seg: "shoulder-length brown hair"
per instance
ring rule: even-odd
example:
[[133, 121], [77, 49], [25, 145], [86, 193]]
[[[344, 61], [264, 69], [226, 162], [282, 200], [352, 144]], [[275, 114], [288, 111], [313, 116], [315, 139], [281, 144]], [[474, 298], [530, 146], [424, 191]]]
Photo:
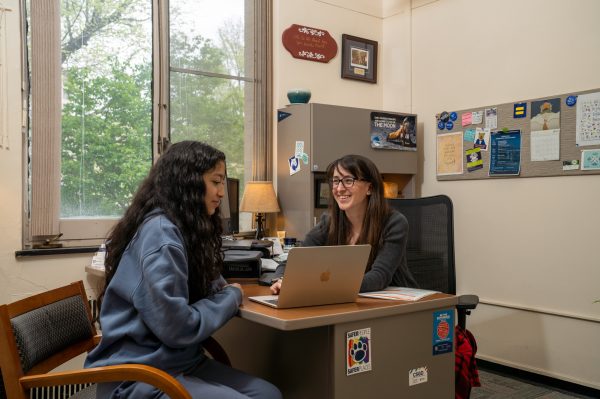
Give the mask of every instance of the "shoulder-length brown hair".
[[[369, 270], [382, 243], [382, 237], [384, 225], [389, 213], [389, 208], [383, 192], [383, 180], [375, 164], [368, 158], [358, 155], [346, 155], [329, 164], [326, 173], [330, 185], [335, 170], [342, 168], [349, 172], [353, 177], [371, 183], [371, 188], [361, 232], [356, 244], [370, 244], [372, 248], [367, 268]], [[350, 223], [344, 212], [339, 207], [333, 196], [330, 196], [328, 206], [330, 216], [327, 245], [347, 245], [350, 232]]]

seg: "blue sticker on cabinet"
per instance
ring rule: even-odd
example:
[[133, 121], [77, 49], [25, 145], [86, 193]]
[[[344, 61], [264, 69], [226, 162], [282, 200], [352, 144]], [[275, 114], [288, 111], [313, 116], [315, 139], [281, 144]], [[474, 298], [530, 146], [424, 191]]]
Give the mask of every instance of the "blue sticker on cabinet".
[[453, 352], [454, 322], [454, 309], [450, 310], [433, 311], [433, 331], [432, 338], [433, 356], [445, 353]]
[[291, 115], [291, 113], [286, 112], [282, 111], [278, 111], [278, 122], [280, 122], [285, 119]]

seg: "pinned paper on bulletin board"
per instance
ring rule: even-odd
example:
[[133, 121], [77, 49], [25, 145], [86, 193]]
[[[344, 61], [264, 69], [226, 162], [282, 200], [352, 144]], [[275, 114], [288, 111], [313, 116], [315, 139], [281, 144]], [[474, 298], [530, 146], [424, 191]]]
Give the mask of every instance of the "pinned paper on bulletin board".
[[470, 129], [466, 129], [464, 132], [463, 140], [469, 142], [474, 143], [475, 141], [476, 133], [476, 129], [472, 128]]
[[491, 129], [496, 129], [497, 127], [497, 109], [498, 108], [495, 107], [491, 108], [486, 108], [485, 111], [485, 127]]
[[581, 169], [584, 170], [600, 170], [600, 150], [582, 150]]
[[472, 114], [471, 112], [467, 112], [462, 114], [462, 120], [461, 122], [463, 127], [466, 126], [473, 124], [472, 123]]
[[584, 94], [577, 96], [576, 125], [576, 142], [577, 146], [600, 145], [600, 92]]
[[473, 147], [475, 148], [479, 148], [483, 151], [488, 151], [490, 140], [490, 129], [488, 128], [477, 128], [476, 131], [475, 135], [475, 139], [473, 142]]
[[491, 133], [491, 140], [490, 161], [489, 176], [519, 175], [521, 167], [521, 130], [510, 130], [508, 131], [499, 131]]
[[442, 175], [463, 174], [463, 145], [462, 132], [457, 132], [455, 133], [439, 134], [437, 137], [437, 174]]
[[479, 169], [483, 168], [483, 162], [480, 148], [467, 149], [465, 153], [467, 162], [467, 168], [468, 172], [472, 172]]
[[560, 129], [560, 98], [554, 98], [545, 100], [533, 101], [531, 104], [531, 131], [538, 131], [556, 129]]
[[513, 114], [513, 118], [522, 118], [526, 117], [527, 113], [527, 103], [515, 103], [514, 106]]

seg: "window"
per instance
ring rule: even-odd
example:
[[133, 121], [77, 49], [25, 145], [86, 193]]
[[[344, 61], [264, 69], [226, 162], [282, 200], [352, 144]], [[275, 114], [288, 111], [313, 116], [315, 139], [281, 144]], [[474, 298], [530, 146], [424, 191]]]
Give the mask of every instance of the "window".
[[100, 242], [127, 207], [137, 187], [167, 143], [190, 139], [208, 142], [226, 153], [228, 161], [228, 174], [242, 182], [253, 177], [265, 177], [271, 161], [268, 157], [254, 157], [266, 152], [270, 138], [270, 120], [269, 65], [270, 3], [263, 0], [225, 0], [218, 2], [207, 0], [29, 0], [25, 2], [28, 17], [27, 47], [29, 58], [27, 68], [30, 85], [30, 132], [27, 151], [28, 197], [24, 246], [28, 247], [61, 236], [56, 240], [66, 246], [93, 244]]

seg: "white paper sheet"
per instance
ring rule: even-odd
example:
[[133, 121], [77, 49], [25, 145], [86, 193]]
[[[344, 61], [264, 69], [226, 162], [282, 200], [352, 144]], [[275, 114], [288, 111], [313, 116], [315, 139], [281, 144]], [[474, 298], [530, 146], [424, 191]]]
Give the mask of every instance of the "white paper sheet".
[[596, 92], [596, 93], [584, 94], [577, 96], [576, 123], [576, 145], [581, 146], [596, 145], [600, 144], [600, 92]]
[[552, 130], [531, 131], [531, 161], [537, 161], [560, 160], [560, 129], [550, 129]]

